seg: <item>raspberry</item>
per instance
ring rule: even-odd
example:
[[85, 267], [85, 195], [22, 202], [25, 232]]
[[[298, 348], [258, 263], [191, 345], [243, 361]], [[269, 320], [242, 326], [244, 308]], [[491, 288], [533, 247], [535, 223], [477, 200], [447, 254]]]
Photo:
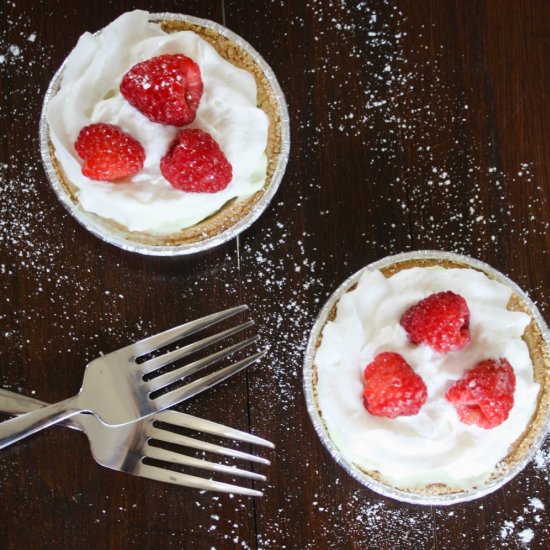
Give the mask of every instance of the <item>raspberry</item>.
[[141, 144], [135, 139], [117, 126], [103, 123], [95, 123], [82, 128], [74, 145], [75, 150], [84, 161], [82, 168], [82, 174], [94, 180], [111, 181], [134, 175], [142, 169], [145, 159], [145, 151]]
[[364, 406], [371, 415], [393, 418], [401, 416], [409, 416], [417, 414], [427, 399], [427, 389], [421, 377], [413, 371], [409, 364], [405, 361], [401, 355], [396, 353], [385, 352], [377, 355], [371, 363], [364, 370], [364, 385], [363, 398]]
[[462, 379], [456, 382], [446, 393], [446, 399], [453, 404], [461, 421], [466, 424], [475, 424], [486, 429], [495, 428], [507, 419], [514, 403], [514, 394], [516, 381], [514, 372], [509, 362], [505, 358], [483, 360], [466, 372]]
[[123, 77], [120, 87], [121, 93], [127, 101], [149, 119], [155, 122], [168, 125], [183, 126], [190, 123], [194, 120], [203, 90], [203, 84], [199, 67], [193, 60], [182, 54], [164, 54], [136, 64]]
[[402, 316], [400, 322], [401, 326], [407, 331], [410, 341], [416, 344], [425, 343], [437, 352], [446, 353], [463, 349], [470, 341], [469, 321], [470, 313], [466, 302], [463, 297], [450, 291], [430, 295], [409, 308]]
[[178, 132], [177, 137], [160, 163], [161, 172], [174, 188], [189, 192], [201, 192], [214, 193], [225, 189], [232, 178], [232, 168], [230, 164], [216, 142], [211, 135], [198, 129], [185, 129]]

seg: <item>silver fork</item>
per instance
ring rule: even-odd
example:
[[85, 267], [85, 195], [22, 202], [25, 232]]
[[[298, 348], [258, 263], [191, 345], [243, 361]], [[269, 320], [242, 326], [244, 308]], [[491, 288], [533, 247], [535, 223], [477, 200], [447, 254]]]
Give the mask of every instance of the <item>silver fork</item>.
[[[179, 451], [171, 451], [149, 445], [154, 440], [268, 465], [270, 461], [257, 456], [175, 433], [156, 424], [160, 422], [176, 428], [187, 428], [214, 435], [272, 448], [273, 444], [260, 437], [186, 414], [170, 410], [160, 412], [140, 421], [116, 427], [104, 425], [93, 415], [81, 414], [63, 422], [63, 425], [82, 431], [87, 435], [93, 457], [100, 464], [108, 468], [147, 478], [193, 488], [252, 496], [263, 496], [260, 491], [187, 474], [143, 463], [144, 458], [160, 460], [166, 463], [193, 467], [214, 472], [244, 477], [255, 480], [265, 481], [265, 476], [247, 470], [190, 457]], [[8, 414], [22, 414], [43, 408], [47, 404], [26, 396], [0, 389], [0, 412]]]
[[76, 396], [60, 402], [0, 423], [0, 449], [51, 425], [85, 411], [94, 413], [103, 423], [111, 425], [121, 425], [130, 423], [170, 407], [207, 389], [248, 366], [260, 358], [265, 352], [261, 351], [235, 363], [176, 389], [153, 398], [151, 394], [163, 389], [229, 355], [245, 348], [258, 340], [256, 335], [206, 357], [146, 381], [144, 377], [188, 355], [252, 326], [252, 320], [140, 363], [136, 359], [154, 352], [200, 330], [247, 310], [247, 306], [243, 305], [198, 319], [149, 337], [93, 360], [86, 366], [82, 388]]

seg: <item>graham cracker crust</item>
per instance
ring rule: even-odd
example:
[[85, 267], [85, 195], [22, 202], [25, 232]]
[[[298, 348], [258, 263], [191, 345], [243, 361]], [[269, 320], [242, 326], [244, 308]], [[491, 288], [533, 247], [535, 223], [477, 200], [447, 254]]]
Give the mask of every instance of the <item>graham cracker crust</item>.
[[[542, 335], [541, 329], [533, 315], [529, 306], [519, 295], [513, 292], [507, 307], [511, 311], [521, 311], [530, 316], [531, 320], [522, 337], [528, 347], [534, 371], [534, 379], [540, 386], [535, 411], [527, 427], [520, 437], [512, 444], [508, 455], [495, 466], [495, 471], [483, 485], [472, 489], [483, 489], [484, 485], [497, 481], [501, 478], [517, 463], [523, 460], [529, 452], [532, 445], [546, 429], [546, 420], [550, 406], [550, 352]], [[450, 495], [465, 492], [463, 488], [453, 488], [441, 483], [436, 483], [414, 488], [392, 485], [377, 471], [367, 470], [358, 465], [354, 464], [357, 469], [380, 483], [408, 493], [426, 496]], [[429, 267], [438, 266], [446, 268], [461, 268], [476, 269], [469, 265], [455, 261], [432, 259], [415, 259], [401, 261], [381, 269], [382, 274], [387, 278], [403, 270], [415, 267]], [[319, 406], [317, 389], [318, 375], [315, 363], [313, 363], [312, 371], [313, 392], [320, 417], [324, 424], [322, 412]], [[327, 321], [335, 320], [337, 309], [337, 303], [330, 312]], [[322, 330], [314, 348], [318, 349], [322, 340]], [[482, 272], [491, 279], [496, 279], [492, 275], [482, 270], [477, 270]], [[354, 289], [356, 285], [352, 285], [348, 292]], [[325, 423], [325, 432], [329, 433]]]
[[[256, 82], [257, 90], [257, 106], [265, 112], [269, 120], [268, 139], [266, 148], [267, 164], [266, 178], [263, 188], [252, 195], [241, 199], [237, 198], [230, 200], [217, 212], [195, 225], [170, 234], [158, 234], [147, 231], [131, 231], [126, 227], [112, 220], [87, 212], [88, 216], [92, 218], [108, 232], [113, 232], [131, 242], [152, 246], [175, 246], [200, 242], [223, 232], [248, 215], [264, 194], [272, 180], [282, 146], [282, 134], [281, 115], [278, 108], [277, 99], [269, 81], [260, 67], [249, 53], [233, 41], [214, 30], [200, 25], [179, 20], [154, 21], [166, 32], [171, 33], [188, 30], [192, 31], [211, 44], [224, 59], [252, 74]], [[50, 141], [50, 154], [55, 172], [66, 193], [75, 205], [79, 205], [78, 196], [78, 189], [67, 177], [55, 154], [55, 149]]]

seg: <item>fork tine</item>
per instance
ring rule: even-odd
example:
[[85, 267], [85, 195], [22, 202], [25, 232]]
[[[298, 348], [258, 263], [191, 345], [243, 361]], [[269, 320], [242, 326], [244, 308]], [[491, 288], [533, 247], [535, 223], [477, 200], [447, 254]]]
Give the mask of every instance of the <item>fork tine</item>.
[[217, 361], [237, 352], [258, 341], [259, 337], [256, 335], [215, 353], [177, 369], [159, 376], [146, 383], [151, 392], [158, 390], [205, 368]]
[[182, 453], [171, 451], [161, 448], [148, 445], [144, 453], [147, 458], [155, 459], [180, 465], [189, 466], [221, 473], [233, 475], [261, 481], [265, 481], [266, 477], [260, 474], [235, 467], [221, 464], [188, 456]]
[[166, 410], [155, 414], [154, 419], [174, 426], [187, 428], [221, 437], [247, 442], [275, 449], [275, 445], [269, 441], [262, 438], [212, 421], [206, 420], [190, 415], [172, 410]]
[[241, 451], [206, 442], [190, 437], [182, 435], [154, 426], [150, 426], [146, 431], [147, 436], [156, 440], [179, 445], [205, 451], [259, 463], [269, 465], [270, 461], [260, 457]]
[[198, 319], [172, 328], [162, 332], [143, 339], [128, 346], [118, 351], [124, 351], [136, 357], [149, 353], [159, 348], [170, 344], [188, 335], [190, 335], [211, 325], [222, 321], [249, 309], [245, 304], [216, 313]]
[[143, 373], [146, 374], [165, 366], [193, 353], [209, 346], [219, 341], [248, 328], [254, 325], [254, 321], [250, 320], [240, 325], [231, 328], [183, 347], [177, 349], [145, 362], [140, 365]]
[[262, 357], [266, 352], [263, 350], [234, 364], [196, 380], [180, 388], [175, 389], [165, 394], [154, 399], [153, 402], [160, 410], [171, 407], [184, 400], [188, 399], [201, 392], [210, 388], [229, 377], [244, 369]]
[[214, 491], [260, 497], [263, 493], [256, 490], [229, 484], [186, 474], [156, 467], [154, 466], [141, 463], [135, 475], [159, 481], [202, 490]]

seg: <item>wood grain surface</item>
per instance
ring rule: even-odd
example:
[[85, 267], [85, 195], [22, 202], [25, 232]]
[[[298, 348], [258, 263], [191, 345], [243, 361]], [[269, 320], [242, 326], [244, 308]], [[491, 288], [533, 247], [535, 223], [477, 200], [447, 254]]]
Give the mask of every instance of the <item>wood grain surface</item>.
[[[270, 353], [259, 365], [179, 408], [188, 412], [263, 436], [276, 443], [275, 451], [264, 451], [272, 465], [260, 468], [268, 477], [263, 498], [255, 499], [194, 491], [110, 471], [94, 463], [84, 435], [52, 428], [0, 453], [0, 545], [1, 549], [244, 548], [305, 549], [547, 549], [550, 545], [549, 445], [514, 481], [484, 499], [452, 507], [418, 507], [383, 498], [356, 483], [333, 461], [318, 440], [305, 410], [301, 371], [308, 332], [325, 298], [349, 275], [370, 262], [392, 253], [423, 248], [457, 251], [477, 257], [509, 275], [533, 297], [544, 315], [549, 315], [550, 181], [550, 5], [546, 0], [364, 1], [358, 2], [197, 0], [170, 2], [15, 0], [0, 4], [0, 282], [0, 385], [51, 402], [67, 397], [79, 389], [85, 363], [100, 354], [186, 320], [246, 302]], [[46, 181], [39, 155], [38, 122], [42, 100], [50, 78], [83, 32], [98, 30], [123, 12], [134, 8], [185, 13], [220, 22], [250, 42], [272, 66], [287, 97], [291, 119], [292, 147], [288, 169], [274, 201], [258, 221], [239, 238], [209, 252], [188, 258], [141, 257], [115, 248], [90, 235], [66, 213]]]

